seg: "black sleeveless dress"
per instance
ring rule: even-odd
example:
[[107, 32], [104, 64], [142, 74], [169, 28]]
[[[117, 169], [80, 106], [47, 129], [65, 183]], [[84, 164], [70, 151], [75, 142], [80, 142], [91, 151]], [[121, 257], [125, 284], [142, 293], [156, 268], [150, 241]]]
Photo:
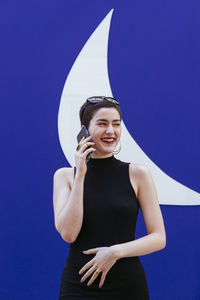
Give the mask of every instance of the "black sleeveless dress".
[[146, 277], [143, 267], [138, 257], [127, 257], [118, 259], [108, 272], [103, 285], [100, 289], [99, 285], [102, 273], [100, 273], [91, 285], [86, 286], [93, 274], [91, 274], [82, 284], [80, 280], [87, 271], [79, 275], [79, 270], [96, 255], [94, 254], [85, 254], [81, 251], [94, 248], [114, 245], [131, 241], [135, 239], [135, 231], [136, 223], [139, 207], [139, 203], [131, 184], [129, 174], [129, 163], [123, 162], [112, 156], [107, 158], [91, 158], [88, 163], [84, 183], [84, 190], [83, 207], [84, 211], [82, 227], [76, 240], [70, 244], [70, 249], [62, 275], [60, 289], [59, 300], [73, 300], [77, 299], [88, 300], [94, 300], [98, 299], [105, 300], [149, 300], [149, 295]]

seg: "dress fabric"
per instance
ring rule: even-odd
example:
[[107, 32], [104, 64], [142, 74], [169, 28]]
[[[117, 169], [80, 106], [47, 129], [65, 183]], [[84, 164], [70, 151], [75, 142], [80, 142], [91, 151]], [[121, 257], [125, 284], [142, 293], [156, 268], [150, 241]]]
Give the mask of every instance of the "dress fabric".
[[88, 300], [149, 300], [149, 295], [147, 281], [143, 266], [138, 256], [134, 257], [125, 257], [118, 259], [108, 272], [103, 285], [100, 289], [99, 285], [102, 273], [100, 273], [91, 285], [87, 286], [88, 281], [92, 278], [93, 273], [83, 282], [79, 282], [88, 269], [79, 276], [79, 270], [97, 254], [85, 254], [81, 251], [94, 248], [114, 245], [128, 242], [135, 239], [135, 229], [139, 208], [139, 203], [134, 190], [131, 184], [129, 174], [129, 163], [118, 160], [113, 156], [105, 158], [91, 158], [87, 164], [87, 170], [84, 182], [83, 209], [83, 221], [81, 229], [75, 241], [70, 244], [69, 254], [67, 258], [65, 266], [62, 273], [59, 296], [59, 300], [73, 300], [77, 299]]

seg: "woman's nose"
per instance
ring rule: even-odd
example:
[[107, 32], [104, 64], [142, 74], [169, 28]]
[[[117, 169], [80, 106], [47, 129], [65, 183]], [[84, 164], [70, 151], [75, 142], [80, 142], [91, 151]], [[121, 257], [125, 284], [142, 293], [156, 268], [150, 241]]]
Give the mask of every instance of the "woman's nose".
[[107, 133], [112, 132], [113, 132], [113, 128], [114, 127], [110, 126], [108, 128], [107, 126], [106, 132], [109, 132]]

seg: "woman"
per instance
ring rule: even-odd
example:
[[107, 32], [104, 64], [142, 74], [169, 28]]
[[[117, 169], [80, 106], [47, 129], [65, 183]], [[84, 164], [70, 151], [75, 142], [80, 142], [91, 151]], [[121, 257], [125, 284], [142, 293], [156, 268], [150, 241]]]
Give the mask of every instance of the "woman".
[[[75, 152], [75, 173], [73, 168], [62, 168], [57, 170], [54, 175], [54, 211], [56, 228], [66, 242], [70, 243], [70, 251], [62, 274], [59, 299], [78, 299], [87, 300], [91, 299], [114, 300], [149, 300], [149, 295], [146, 276], [138, 256], [148, 254], [163, 249], [166, 244], [166, 238], [164, 225], [155, 187], [150, 171], [146, 166], [139, 164], [122, 162], [114, 157], [114, 150], [120, 141], [121, 131], [121, 113], [118, 101], [110, 97], [89, 97], [80, 109], [80, 117], [81, 125], [87, 127], [90, 136], [81, 140]], [[142, 211], [148, 235], [135, 240], [135, 229], [139, 207]], [[89, 153], [93, 154], [86, 164], [86, 158]]]

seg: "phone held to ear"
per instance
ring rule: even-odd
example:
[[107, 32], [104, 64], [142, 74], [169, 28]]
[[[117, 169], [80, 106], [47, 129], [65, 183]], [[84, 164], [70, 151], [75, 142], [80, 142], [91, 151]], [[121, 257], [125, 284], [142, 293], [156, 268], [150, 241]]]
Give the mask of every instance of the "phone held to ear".
[[[77, 136], [77, 138], [78, 144], [84, 136], [86, 139], [89, 135], [88, 131], [85, 125], [84, 125]], [[93, 152], [92, 152], [88, 154], [86, 158], [86, 164], [90, 159], [91, 157]], [[92, 146], [90, 146], [86, 148], [86, 150], [91, 147]]]

